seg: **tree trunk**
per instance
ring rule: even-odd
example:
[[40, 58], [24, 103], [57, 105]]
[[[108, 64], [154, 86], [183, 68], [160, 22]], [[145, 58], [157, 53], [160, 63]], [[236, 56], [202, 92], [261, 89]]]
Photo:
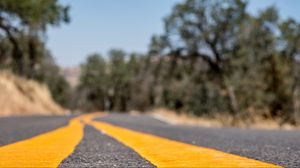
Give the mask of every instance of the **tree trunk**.
[[23, 56], [22, 52], [17, 48], [19, 47], [14, 46], [13, 53], [13, 68], [16, 73], [20, 75], [24, 75], [24, 63]]
[[29, 57], [29, 72], [30, 73], [26, 74], [29, 78], [33, 78], [34, 74], [35, 67], [37, 60], [37, 51], [36, 47], [37, 47], [34, 39], [32, 38], [34, 37], [29, 37], [28, 43]]
[[239, 109], [236, 96], [235, 91], [232, 85], [228, 84], [228, 82], [224, 81], [225, 83], [225, 87], [228, 94], [230, 109], [233, 115], [236, 117], [237, 113], [238, 115]]
[[292, 117], [294, 121], [294, 123], [295, 125], [300, 124], [300, 100], [299, 102], [300, 94], [300, 90], [298, 86], [294, 86], [296, 87], [293, 90], [293, 112]]

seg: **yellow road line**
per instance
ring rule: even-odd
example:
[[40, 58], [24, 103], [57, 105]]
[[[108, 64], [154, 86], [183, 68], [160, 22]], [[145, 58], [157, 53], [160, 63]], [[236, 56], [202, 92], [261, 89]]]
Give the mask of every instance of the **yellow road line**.
[[98, 112], [94, 113], [88, 114], [81, 118], [81, 121], [86, 124], [90, 122], [92, 122], [92, 120], [97, 118], [106, 116], [108, 114], [105, 112]]
[[0, 148], [0, 167], [57, 167], [61, 161], [71, 154], [74, 150], [76, 146], [81, 140], [83, 136], [83, 130], [84, 124], [79, 120], [83, 117], [78, 117], [71, 120], [68, 125], [46, 133], [38, 135], [38, 136], [25, 140], [1, 147]]
[[99, 130], [114, 138], [120, 142], [131, 148], [153, 164], [158, 167], [224, 167], [228, 167], [233, 168], [237, 167], [258, 168], [279, 168], [280, 166], [275, 165], [258, 161], [235, 155], [229, 154], [219, 151], [207, 148], [195, 146], [171, 140], [148, 134], [142, 133], [135, 131], [111, 125], [106, 123], [100, 122], [96, 122], [89, 120], [91, 121], [86, 121]]

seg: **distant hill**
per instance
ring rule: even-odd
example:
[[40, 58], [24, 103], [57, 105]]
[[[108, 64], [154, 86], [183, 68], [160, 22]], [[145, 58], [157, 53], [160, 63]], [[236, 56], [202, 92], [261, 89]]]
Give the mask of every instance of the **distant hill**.
[[67, 111], [54, 102], [48, 89], [46, 86], [32, 80], [28, 80], [20, 77], [18, 77], [7, 71], [0, 71], [0, 105], [1, 109], [0, 112], [0, 116], [6, 116], [29, 115], [62, 115], [67, 114]]
[[76, 87], [78, 85], [79, 81], [80, 71], [80, 67], [69, 67], [65, 68], [62, 68], [62, 73], [65, 78], [69, 83], [71, 86], [72, 87]]

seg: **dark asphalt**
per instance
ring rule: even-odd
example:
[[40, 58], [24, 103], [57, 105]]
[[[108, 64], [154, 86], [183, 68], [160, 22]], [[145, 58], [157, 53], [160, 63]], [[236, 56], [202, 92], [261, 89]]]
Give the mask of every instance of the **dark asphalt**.
[[[97, 119], [97, 120], [146, 133], [152, 134], [171, 139], [187, 143], [210, 148], [259, 160], [280, 165], [286, 167], [300, 167], [300, 131], [270, 131], [252, 130], [229, 128], [221, 128], [223, 129], [185, 126], [176, 126], [165, 123], [147, 116], [132, 116], [120, 114], [111, 114], [105, 117]], [[61, 163], [60, 167], [152, 167], [154, 166], [131, 149], [127, 147], [110, 137], [89, 126], [86, 126], [84, 138], [72, 154]], [[71, 117], [12, 117], [10, 118], [0, 118], [0, 146], [6, 145], [15, 142], [26, 139], [57, 128], [66, 125]]]
[[116, 125], [146, 133], [152, 134], [167, 138], [200, 146], [207, 147], [234, 154], [279, 165], [286, 167], [300, 167], [300, 131], [271, 131], [253, 130], [230, 128], [224, 128], [220, 129], [214, 128], [207, 128], [187, 126], [178, 126], [170, 125], [147, 116], [133, 116], [117, 114], [113, 114], [106, 117], [98, 119], [100, 121], [104, 121]]
[[108, 136], [101, 133], [94, 128], [89, 126], [85, 126], [85, 134], [83, 140], [76, 148], [75, 152], [61, 163], [60, 167], [67, 167], [65, 168], [76, 167], [80, 168], [83, 167], [105, 167], [110, 168], [119, 167], [117, 168], [133, 167], [137, 168], [144, 167], [154, 167], [153, 165], [144, 159], [139, 155], [131, 149], [121, 144], [115, 140]]
[[73, 117], [71, 116], [36, 116], [32, 117], [8, 117], [0, 118], [0, 146], [1, 146], [13, 143], [22, 140], [27, 139], [40, 134], [46, 132], [53, 130], [62, 126], [67, 125], [69, 119]]

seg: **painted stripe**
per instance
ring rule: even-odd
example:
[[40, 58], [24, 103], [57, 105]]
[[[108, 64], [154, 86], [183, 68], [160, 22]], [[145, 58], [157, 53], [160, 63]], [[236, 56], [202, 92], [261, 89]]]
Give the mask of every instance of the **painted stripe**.
[[72, 153], [83, 137], [83, 130], [84, 124], [80, 121], [83, 117], [78, 117], [71, 120], [68, 125], [46, 133], [36, 136], [32, 138], [1, 147], [0, 148], [0, 167], [57, 167], [61, 162], [64, 159]]
[[143, 133], [131, 130], [105, 123], [101, 122], [89, 121], [86, 120], [86, 122], [93, 126], [100, 131], [114, 138], [125, 145], [133, 149], [143, 157], [154, 165], [158, 167], [203, 167], [207, 168], [212, 167], [227, 167], [233, 168], [237, 167], [266, 168], [279, 168], [280, 166], [275, 165], [251, 159], [207, 148], [192, 145], [163, 138], [153, 135]]

